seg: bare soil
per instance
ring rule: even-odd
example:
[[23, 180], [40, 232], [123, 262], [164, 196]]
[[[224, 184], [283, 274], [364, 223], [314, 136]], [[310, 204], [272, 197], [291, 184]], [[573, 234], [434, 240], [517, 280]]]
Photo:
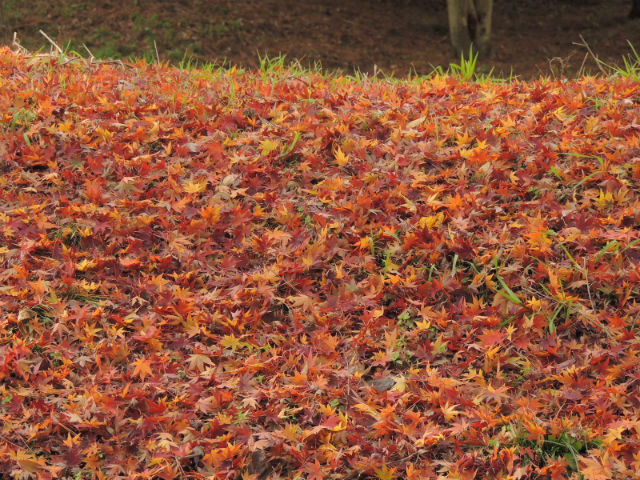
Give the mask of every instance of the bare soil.
[[[161, 60], [177, 62], [184, 58], [210, 62], [226, 62], [242, 66], [257, 66], [259, 54], [273, 56], [282, 53], [290, 60], [299, 59], [305, 67], [319, 61], [325, 69], [338, 69], [350, 74], [356, 69], [369, 73], [380, 70], [400, 76], [413, 72], [420, 74], [430, 73], [434, 66], [448, 66], [453, 60], [448, 41], [446, 0], [209, 0], [112, 0], [94, 1], [62, 0], [3, 0], [0, 4], [0, 44], [10, 44], [15, 31], [22, 46], [35, 50], [49, 44], [38, 32], [40, 28], [61, 45], [86, 54], [83, 43], [98, 57], [137, 57], [156, 58], [154, 40]], [[480, 71], [506, 76], [511, 72], [523, 78], [543, 76], [575, 75], [583, 65], [585, 71], [597, 72], [597, 66], [584, 47], [576, 45], [582, 35], [595, 53], [606, 62], [621, 64], [623, 55], [631, 53], [628, 41], [640, 49], [640, 20], [628, 20], [631, 0], [496, 0], [494, 16], [493, 57], [481, 63]]]

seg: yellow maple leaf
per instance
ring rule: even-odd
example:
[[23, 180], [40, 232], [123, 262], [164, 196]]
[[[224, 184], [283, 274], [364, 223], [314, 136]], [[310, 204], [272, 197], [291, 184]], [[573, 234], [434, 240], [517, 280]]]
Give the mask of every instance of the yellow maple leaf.
[[516, 126], [516, 124], [513, 118], [509, 116], [505, 119], [501, 120], [501, 126], [504, 128], [511, 128]]
[[553, 111], [552, 113], [559, 121], [564, 122], [568, 117], [568, 116], [565, 111], [565, 107], [564, 106], [560, 106], [560, 107]]
[[241, 343], [240, 339], [239, 339], [232, 334], [228, 335], [225, 335], [221, 341], [219, 342], [221, 346], [235, 350]]
[[375, 471], [377, 478], [381, 480], [391, 480], [394, 478], [395, 474], [396, 468], [388, 468], [387, 465], [383, 465], [383, 467]]
[[609, 428], [609, 429], [604, 439], [604, 444], [608, 446], [614, 444], [616, 440], [622, 440], [622, 434], [626, 428], [626, 426], [622, 426], [614, 428]]
[[349, 159], [348, 155], [345, 155], [339, 147], [335, 152], [334, 154], [336, 162], [338, 166], [342, 167], [346, 165], [349, 161]]
[[462, 148], [460, 151], [460, 156], [465, 159], [469, 159], [473, 153], [474, 150], [472, 149], [468, 149]]
[[99, 283], [93, 282], [89, 282], [85, 280], [81, 280], [78, 284], [82, 289], [88, 292], [92, 292], [97, 290], [99, 289], [101, 284], [98, 282]]
[[183, 189], [188, 193], [193, 194], [200, 193], [206, 190], [206, 187], [208, 182], [205, 178], [204, 180], [197, 182], [199, 181], [190, 180], [184, 183], [183, 184]]
[[338, 413], [339, 419], [339, 424], [335, 426], [330, 429], [331, 431], [336, 432], [343, 431], [347, 429], [349, 422], [348, 416], [345, 414], [341, 412]]
[[526, 302], [527, 306], [533, 310], [533, 311], [537, 311], [541, 310], [542, 306], [542, 301], [534, 296], [532, 296], [532, 298]]
[[419, 228], [426, 228], [430, 230], [439, 227], [443, 220], [444, 220], [444, 216], [443, 212], [439, 212], [436, 216], [421, 217], [417, 224]]
[[81, 272], [92, 268], [96, 266], [97, 264], [94, 260], [83, 259], [81, 262], [76, 265], [76, 269]]
[[357, 241], [355, 245], [360, 249], [365, 249], [370, 248], [370, 237], [368, 236], [363, 236], [365, 237], [361, 237], [359, 241]]
[[441, 410], [446, 421], [450, 421], [462, 413], [461, 412], [457, 410], [456, 411], [457, 404], [451, 405], [447, 402], [446, 401], [445, 405], [441, 406]]
[[588, 117], [585, 122], [584, 129], [587, 134], [591, 135], [595, 133], [599, 130], [601, 121], [597, 116], [591, 116], [593, 117]]
[[598, 209], [603, 210], [613, 205], [614, 204], [614, 200], [613, 196], [611, 192], [605, 192], [600, 189], [599, 197], [595, 200], [596, 206], [597, 204]]
[[406, 377], [402, 376], [395, 376], [397, 377], [393, 377], [396, 383], [394, 385], [391, 389], [392, 392], [398, 392], [402, 393], [406, 391], [407, 381]]
[[469, 135], [468, 131], [465, 131], [462, 135], [457, 133], [455, 134], [456, 140], [457, 145], [461, 146], [470, 144], [473, 141], [474, 137], [470, 135]]
[[[47, 468], [46, 461], [43, 457], [38, 457], [24, 450], [19, 449], [14, 453], [10, 453], [9, 455], [12, 460], [16, 462], [18, 466], [21, 470], [30, 474], [38, 473]], [[32, 477], [32, 475], [28, 475], [28, 479]]]
[[415, 326], [416, 331], [420, 332], [425, 331], [427, 331], [431, 326], [431, 321], [427, 320], [424, 320], [420, 321], [416, 321]]
[[279, 145], [276, 141], [272, 140], [263, 140], [260, 144], [260, 151], [262, 156], [266, 156], [268, 155], [273, 151], [277, 149]]

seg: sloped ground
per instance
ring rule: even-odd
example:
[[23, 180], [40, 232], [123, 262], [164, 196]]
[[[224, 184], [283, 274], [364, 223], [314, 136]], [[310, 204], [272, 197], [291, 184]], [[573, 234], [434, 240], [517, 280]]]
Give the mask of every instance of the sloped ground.
[[[300, 59], [305, 66], [319, 60], [324, 67], [352, 73], [355, 68], [372, 74], [375, 69], [403, 76], [412, 71], [422, 75], [430, 73], [434, 66], [448, 66], [453, 59], [450, 55], [445, 0], [324, 0], [262, 0], [258, 2], [230, 0], [192, 0], [188, 1], [138, 0], [127, 2], [108, 0], [97, 2], [73, 0], [6, 0], [0, 3], [0, 43], [10, 44], [15, 31], [24, 46], [33, 50], [50, 45], [38, 31], [42, 29], [59, 43], [86, 55], [83, 43], [98, 57], [119, 57], [135, 56], [156, 59], [155, 40], [161, 61], [179, 62], [185, 57], [207, 62], [224, 60], [242, 66], [256, 66], [259, 54], [273, 56], [283, 53], [290, 59]], [[481, 68], [506, 77], [512, 72], [526, 79], [534, 79], [542, 75], [576, 75], [585, 59], [586, 49], [575, 45], [582, 34], [595, 53], [609, 63], [620, 64], [622, 56], [630, 53], [628, 41], [640, 47], [640, 19], [628, 20], [632, 0], [496, 0], [494, 23], [494, 57]], [[592, 72], [599, 72], [594, 60], [587, 58], [585, 68]]]
[[0, 474], [24, 478], [282, 478], [568, 478], [632, 478], [640, 467], [638, 302], [639, 286], [640, 83], [623, 79], [499, 84], [464, 83], [447, 76], [421, 83], [364, 81], [277, 69], [270, 72], [182, 71], [162, 66], [91, 65], [74, 58], [20, 56], [4, 48], [0, 60]]

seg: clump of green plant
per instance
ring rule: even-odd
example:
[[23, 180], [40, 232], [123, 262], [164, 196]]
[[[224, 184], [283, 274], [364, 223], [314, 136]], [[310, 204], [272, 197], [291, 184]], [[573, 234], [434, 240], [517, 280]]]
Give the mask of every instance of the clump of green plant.
[[516, 443], [519, 447], [531, 449], [539, 459], [545, 461], [563, 458], [569, 463], [568, 470], [571, 472], [579, 472], [578, 456], [586, 453], [589, 449], [600, 448], [603, 442], [599, 439], [591, 440], [576, 438], [565, 432], [556, 437], [550, 434], [545, 435], [543, 440], [539, 442], [527, 439], [522, 432], [516, 439]]
[[37, 113], [31, 110], [23, 108], [17, 109], [11, 109], [9, 113], [11, 117], [10, 121], [8, 123], [9, 129], [16, 129], [29, 127], [32, 123], [37, 117]]
[[107, 298], [106, 296], [92, 293], [80, 288], [70, 287], [61, 293], [61, 298], [67, 301], [73, 300], [79, 303], [83, 303], [95, 305], [98, 305], [99, 303]]
[[78, 246], [83, 238], [80, 226], [76, 224], [72, 224], [53, 231], [52, 236], [53, 238], [60, 239], [67, 247], [72, 246]]
[[623, 62], [622, 66], [608, 64], [596, 57], [598, 63], [611, 71], [613, 75], [627, 78], [633, 81], [640, 81], [640, 55], [635, 48], [632, 43], [628, 41], [631, 51], [631, 53], [622, 57]]
[[470, 49], [468, 58], [461, 54], [460, 62], [459, 64], [453, 63], [450, 65], [448, 73], [453, 76], [457, 77], [462, 81], [467, 81], [472, 80], [476, 72], [477, 61], [478, 57], [478, 53], [474, 53], [472, 49]]

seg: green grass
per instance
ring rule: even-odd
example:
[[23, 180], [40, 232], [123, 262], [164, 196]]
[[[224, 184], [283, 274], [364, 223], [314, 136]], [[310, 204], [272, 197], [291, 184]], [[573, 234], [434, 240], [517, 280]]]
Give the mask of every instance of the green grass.
[[[510, 83], [517, 79], [512, 70], [508, 77], [499, 77], [486, 65], [478, 63], [478, 54], [471, 49], [468, 56], [462, 55], [458, 63], [451, 63], [447, 69], [440, 66], [432, 66], [432, 71], [424, 75], [418, 75], [414, 68], [406, 77], [398, 77], [381, 69], [376, 69], [373, 74], [365, 73], [356, 68], [352, 73], [346, 73], [341, 69], [326, 69], [317, 60], [304, 66], [300, 59], [288, 60], [285, 54], [272, 55], [256, 52], [258, 63], [257, 71], [264, 77], [282, 74], [297, 76], [303, 76], [307, 74], [319, 74], [326, 78], [335, 77], [339, 82], [354, 81], [361, 83], [368, 81], [382, 81], [393, 84], [405, 81], [416, 83], [429, 80], [435, 77], [453, 77], [461, 82], [494, 83]], [[154, 16], [143, 18], [138, 16], [133, 18], [138, 30], [145, 35], [148, 47], [141, 55], [135, 55], [131, 47], [123, 46], [116, 40], [109, 39], [99, 47], [91, 50], [91, 55], [100, 60], [123, 59], [133, 63], [141, 60], [149, 64], [157, 63], [156, 46], [156, 36], [152, 31], [170, 28], [169, 23]], [[240, 73], [246, 70], [228, 62], [224, 59], [206, 63], [198, 59], [197, 44], [190, 49], [182, 50], [177, 47], [166, 52], [158, 50], [161, 62], [176, 66], [184, 71], [200, 71], [210, 75], [219, 75], [234, 68]], [[621, 66], [608, 64], [596, 58], [601, 67], [601, 74], [594, 76], [621, 77], [640, 82], [640, 55], [633, 45], [629, 42], [631, 53], [623, 57]], [[63, 56], [84, 58], [88, 56], [78, 52], [86, 50], [83, 44], [68, 42], [63, 49]], [[96, 31], [93, 41], [106, 36], [106, 30], [102, 27]], [[242, 28], [241, 22], [229, 22], [228, 29]], [[596, 108], [602, 107], [597, 98], [593, 100]], [[542, 81], [547, 81], [549, 77], [543, 77]], [[582, 180], [588, 181], [591, 176]]]
[[623, 56], [622, 61], [623, 61], [622, 66], [608, 64], [599, 59], [596, 58], [599, 64], [610, 71], [613, 76], [617, 76], [629, 79], [633, 81], [640, 81], [640, 55], [630, 41], [627, 41], [631, 50], [631, 53]]
[[586, 438], [580, 439], [574, 437], [563, 431], [558, 437], [548, 434], [539, 442], [529, 440], [521, 433], [516, 439], [516, 445], [522, 448], [529, 449], [534, 452], [536, 456], [546, 461], [564, 458], [568, 463], [568, 469], [569, 473], [577, 472], [581, 478], [585, 478], [580, 473], [578, 462], [578, 456], [586, 454], [589, 449], [593, 449], [600, 448], [603, 443], [601, 440], [586, 440]]

